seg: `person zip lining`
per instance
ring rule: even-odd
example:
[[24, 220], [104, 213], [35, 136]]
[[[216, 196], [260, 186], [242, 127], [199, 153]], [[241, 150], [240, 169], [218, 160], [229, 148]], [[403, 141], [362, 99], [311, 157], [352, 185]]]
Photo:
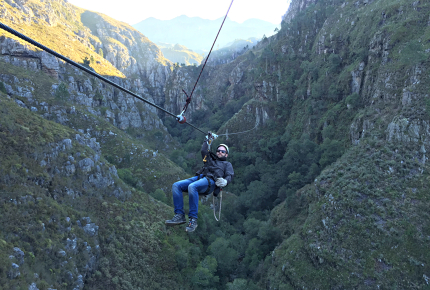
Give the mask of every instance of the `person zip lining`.
[[164, 221], [169, 226], [180, 225], [186, 223], [183, 198], [183, 192], [188, 192], [189, 202], [189, 222], [185, 229], [188, 232], [192, 232], [197, 228], [198, 210], [199, 194], [207, 195], [213, 192], [213, 196], [217, 196], [220, 191], [232, 181], [234, 174], [233, 166], [230, 162], [226, 161], [229, 153], [229, 149], [227, 145], [221, 144], [217, 146], [216, 154], [210, 151], [210, 144], [219, 136], [209, 132], [202, 145], [201, 152], [204, 164], [202, 168], [198, 171], [194, 177], [179, 181], [172, 185], [172, 192], [174, 207], [174, 215], [172, 219]]

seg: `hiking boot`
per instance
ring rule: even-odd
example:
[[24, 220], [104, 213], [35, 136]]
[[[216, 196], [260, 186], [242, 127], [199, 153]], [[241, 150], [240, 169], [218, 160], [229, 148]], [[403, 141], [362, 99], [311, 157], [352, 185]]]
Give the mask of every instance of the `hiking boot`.
[[186, 232], [192, 232], [196, 229], [198, 225], [197, 224], [197, 219], [195, 218], [190, 217], [189, 222], [186, 228]]
[[166, 220], [165, 223], [166, 225], [171, 226], [178, 225], [186, 223], [185, 215], [179, 214], [175, 214], [173, 218], [170, 220]]

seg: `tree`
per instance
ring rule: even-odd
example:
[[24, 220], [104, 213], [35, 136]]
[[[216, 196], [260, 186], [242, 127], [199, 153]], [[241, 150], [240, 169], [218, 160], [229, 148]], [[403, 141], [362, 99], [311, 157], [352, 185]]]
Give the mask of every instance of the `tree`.
[[163, 190], [159, 189], [157, 189], [150, 195], [156, 199], [165, 203], [167, 203], [167, 198]]
[[67, 99], [70, 95], [69, 91], [68, 90], [67, 85], [63, 82], [61, 82], [59, 86], [57, 88], [55, 92], [55, 97], [58, 99]]
[[102, 57], [104, 57], [104, 54], [102, 48], [99, 48], [98, 50], [98, 54]]
[[246, 290], [248, 289], [247, 284], [247, 280], [245, 279], [235, 279], [233, 282], [229, 283], [226, 284], [228, 290]]
[[85, 57], [83, 60], [83, 63], [82, 63], [84, 67], [86, 67], [91, 70], [94, 71], [94, 69], [90, 67], [91, 60], [89, 59], [87, 58], [89, 57]]
[[334, 73], [338, 71], [338, 69], [340, 66], [341, 62], [341, 58], [336, 54], [331, 54], [328, 59], [329, 61], [330, 71]]
[[247, 191], [243, 193], [240, 197], [241, 203], [246, 207], [248, 211], [259, 211], [267, 209], [271, 206], [272, 202], [272, 195], [276, 194], [276, 192], [271, 192], [270, 188], [262, 181], [257, 180], [252, 182], [247, 186]]
[[332, 163], [333, 162], [343, 154], [343, 148], [341, 142], [340, 142], [336, 140], [331, 140], [327, 138], [327, 139], [324, 140], [323, 144], [321, 144], [322, 154], [319, 162], [322, 168]]
[[346, 99], [346, 103], [350, 105], [354, 108], [357, 108], [361, 106], [361, 99], [358, 93], [354, 92], [353, 94], [349, 95]]
[[7, 91], [5, 86], [3, 82], [0, 82], [0, 92], [4, 92], [2, 93], [7, 94]]
[[217, 262], [215, 258], [211, 256], [207, 256], [204, 260], [200, 262], [196, 269], [192, 278], [192, 283], [197, 286], [201, 286], [206, 288], [214, 285], [219, 282], [219, 277], [215, 275], [215, 273], [217, 269]]
[[83, 59], [83, 65], [89, 67], [90, 63], [91, 63], [87, 56]]
[[247, 266], [248, 271], [251, 273], [256, 269], [258, 265], [262, 260], [264, 256], [264, 254], [261, 249], [262, 247], [262, 242], [260, 239], [254, 238], [252, 239], [251, 239], [249, 243], [245, 253], [245, 257], [243, 261]]
[[208, 251], [216, 260], [218, 264], [218, 269], [222, 276], [226, 276], [234, 270], [237, 264], [238, 252], [231, 247], [229, 241], [222, 237], [219, 237], [209, 246]]
[[288, 175], [288, 177], [289, 183], [293, 186], [297, 188], [299, 188], [303, 183], [303, 176], [299, 173], [295, 171]]

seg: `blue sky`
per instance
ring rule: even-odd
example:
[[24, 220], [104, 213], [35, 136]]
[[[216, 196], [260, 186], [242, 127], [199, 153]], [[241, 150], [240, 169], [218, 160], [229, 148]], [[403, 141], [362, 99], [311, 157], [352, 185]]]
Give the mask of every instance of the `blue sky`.
[[[181, 15], [186, 15], [190, 17], [197, 17], [213, 20], [224, 16], [232, 0], [142, 0], [123, 0], [119, 1], [105, 0], [69, 0], [69, 3], [86, 9], [103, 13], [113, 18], [127, 23], [133, 25], [149, 17], [153, 17], [162, 20], [169, 20]], [[229, 13], [229, 18], [240, 23], [251, 18], [258, 18], [276, 24], [280, 24], [282, 15], [284, 15], [288, 8], [290, 0], [266, 0], [262, 1], [252, 0], [234, 0], [232, 7]]]

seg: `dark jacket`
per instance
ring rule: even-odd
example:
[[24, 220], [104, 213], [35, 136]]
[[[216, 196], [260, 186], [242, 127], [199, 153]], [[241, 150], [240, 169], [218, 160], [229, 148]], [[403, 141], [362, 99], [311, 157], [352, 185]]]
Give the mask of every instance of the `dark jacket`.
[[201, 152], [204, 163], [204, 166], [200, 170], [196, 172], [196, 176], [202, 174], [216, 181], [218, 177], [219, 178], [223, 178], [227, 180], [227, 185], [232, 181], [234, 174], [233, 168], [231, 163], [227, 161], [225, 157], [219, 159], [216, 155], [209, 151], [209, 147], [206, 140], [202, 145]]

